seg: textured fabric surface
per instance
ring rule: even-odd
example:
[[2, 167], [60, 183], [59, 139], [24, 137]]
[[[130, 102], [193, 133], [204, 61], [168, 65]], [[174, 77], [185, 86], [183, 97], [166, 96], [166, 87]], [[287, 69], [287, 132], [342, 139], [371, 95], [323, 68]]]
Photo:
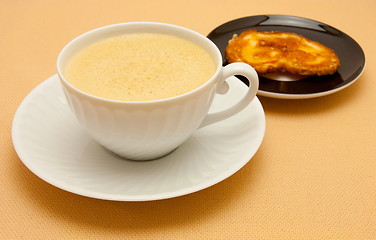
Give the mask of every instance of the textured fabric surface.
[[[0, 2], [0, 165], [0, 239], [327, 239], [349, 239], [367, 240], [376, 239], [376, 67], [376, 54], [374, 25], [376, 21], [376, 2], [372, 0], [319, 0], [315, 1], [291, 0], [251, 1], [247, 0], [227, 1], [174, 1], [70, 0], [64, 1], [34, 0], [28, 1], [16, 0]], [[282, 14], [299, 16], [317, 20], [340, 29], [355, 39], [365, 51], [367, 63], [366, 70], [356, 83], [340, 92], [321, 98], [305, 100], [281, 100], [259, 97], [266, 114], [266, 134], [260, 149], [248, 164], [228, 179], [211, 187], [193, 194], [166, 200], [147, 202], [116, 202], [93, 199], [76, 195], [59, 189], [43, 181], [26, 168], [15, 153], [11, 138], [11, 129], [14, 113], [25, 96], [35, 87], [56, 72], [55, 64], [58, 53], [67, 42], [78, 35], [94, 28], [110, 24], [129, 21], [155, 21], [175, 24], [190, 28], [205, 35], [219, 25], [232, 19], [259, 14]]]

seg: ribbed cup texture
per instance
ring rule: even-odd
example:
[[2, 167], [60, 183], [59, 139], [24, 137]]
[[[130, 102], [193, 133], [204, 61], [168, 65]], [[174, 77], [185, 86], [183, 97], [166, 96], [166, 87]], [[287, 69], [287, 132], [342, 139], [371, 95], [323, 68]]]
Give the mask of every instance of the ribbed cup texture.
[[98, 99], [76, 92], [68, 88], [71, 94], [66, 94], [69, 100], [68, 101], [78, 120], [91, 136], [104, 147], [118, 155], [131, 160], [148, 160], [162, 157], [175, 149], [189, 137], [199, 126], [206, 115], [210, 106], [214, 90], [210, 91], [202, 91], [194, 96], [185, 97], [184, 100], [163, 101], [139, 103], [113, 102], [104, 100], [98, 103]]

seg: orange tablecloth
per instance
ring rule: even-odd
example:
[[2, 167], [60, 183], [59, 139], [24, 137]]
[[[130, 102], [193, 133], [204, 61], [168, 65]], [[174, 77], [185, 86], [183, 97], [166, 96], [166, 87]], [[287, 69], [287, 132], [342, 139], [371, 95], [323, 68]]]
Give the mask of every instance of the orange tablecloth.
[[[372, 0], [318, 0], [314, 1], [292, 0], [251, 1], [247, 0], [227, 1], [166, 1], [77, 0], [57, 1], [40, 0], [36, 1], [6, 0], [0, 2], [0, 159], [0, 239], [341, 239], [376, 239], [376, 52], [375, 42], [376, 2]], [[299, 16], [317, 20], [333, 26], [345, 32], [357, 41], [365, 51], [367, 63], [366, 70], [356, 83], [340, 92], [324, 97], [306, 100], [280, 100], [260, 97], [266, 116], [267, 131], [264, 140], [258, 152], [246, 166], [228, 179], [202, 191], [184, 196], [165, 200], [146, 202], [114, 202], [83, 197], [59, 189], [41, 180], [25, 167], [13, 149], [11, 134], [12, 119], [19, 104], [32, 89], [56, 72], [55, 65], [56, 57], [63, 46], [74, 37], [93, 28], [120, 22], [135, 21], [155, 21], [175, 24], [190, 28], [205, 35], [219, 25], [232, 19], [259, 14], [282, 14]]]

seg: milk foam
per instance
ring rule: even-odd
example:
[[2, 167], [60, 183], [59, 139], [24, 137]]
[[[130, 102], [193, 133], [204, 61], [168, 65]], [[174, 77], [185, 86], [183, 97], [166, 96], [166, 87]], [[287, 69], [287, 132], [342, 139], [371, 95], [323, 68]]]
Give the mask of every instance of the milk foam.
[[147, 101], [167, 98], [183, 94], [192, 90], [200, 86], [210, 79], [214, 73], [216, 68], [214, 61], [204, 49], [192, 42], [175, 36], [165, 34], [153, 33], [135, 33], [116, 36], [102, 40], [88, 46], [77, 53], [70, 61], [67, 65], [65, 72], [66, 79], [73, 85], [83, 91], [96, 96], [114, 100], [135, 101]]

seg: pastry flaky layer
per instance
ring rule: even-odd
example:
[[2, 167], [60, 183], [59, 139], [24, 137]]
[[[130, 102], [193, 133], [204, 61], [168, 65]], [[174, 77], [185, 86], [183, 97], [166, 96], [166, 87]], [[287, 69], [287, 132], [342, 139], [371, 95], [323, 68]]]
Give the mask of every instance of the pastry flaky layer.
[[235, 34], [226, 47], [226, 57], [229, 62], [244, 62], [252, 66], [260, 74], [264, 74], [278, 72], [287, 72], [299, 75], [312, 75], [321, 76], [335, 73], [340, 65], [339, 58], [333, 50], [317, 42], [308, 39], [298, 34], [278, 31], [264, 32], [260, 32], [254, 29], [243, 31], [239, 36]]

